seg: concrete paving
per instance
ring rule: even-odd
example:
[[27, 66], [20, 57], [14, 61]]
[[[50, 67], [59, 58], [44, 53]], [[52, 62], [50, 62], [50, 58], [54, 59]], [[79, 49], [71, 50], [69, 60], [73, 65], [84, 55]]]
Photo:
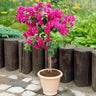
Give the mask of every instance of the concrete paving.
[[[0, 69], [0, 96], [46, 96], [43, 93], [39, 78], [32, 75], [32, 71], [30, 74], [23, 74], [18, 71], [20, 70], [12, 71], [7, 71], [3, 68], [4, 69]], [[91, 87], [90, 86], [88, 87], [75, 87], [77, 86], [73, 83], [75, 82], [72, 82], [68, 83], [60, 83], [58, 90], [58, 94], [54, 96], [96, 96], [96, 92], [93, 92]]]

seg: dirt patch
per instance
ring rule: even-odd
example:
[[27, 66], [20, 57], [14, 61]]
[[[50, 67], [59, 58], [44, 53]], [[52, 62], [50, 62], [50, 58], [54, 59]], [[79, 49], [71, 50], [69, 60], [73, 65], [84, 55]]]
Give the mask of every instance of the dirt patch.
[[47, 70], [43, 70], [45, 71], [40, 72], [41, 75], [47, 77], [54, 77], [60, 75], [60, 72], [56, 70], [50, 70], [52, 71]]

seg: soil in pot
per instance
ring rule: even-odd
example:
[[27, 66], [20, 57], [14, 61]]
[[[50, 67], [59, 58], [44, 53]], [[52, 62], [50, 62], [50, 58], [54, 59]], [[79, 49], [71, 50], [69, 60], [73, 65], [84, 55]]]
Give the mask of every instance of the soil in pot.
[[50, 70], [52, 71], [46, 70], [43, 71], [42, 72], [41, 70], [40, 75], [47, 77], [54, 77], [60, 75], [60, 72], [56, 70]]

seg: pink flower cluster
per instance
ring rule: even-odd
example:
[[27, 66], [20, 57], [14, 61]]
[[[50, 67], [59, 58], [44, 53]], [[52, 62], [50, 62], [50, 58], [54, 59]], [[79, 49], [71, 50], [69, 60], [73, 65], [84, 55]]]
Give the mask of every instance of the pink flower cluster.
[[[44, 48], [46, 51], [50, 48], [45, 45], [47, 44], [44, 44], [44, 40], [38, 36], [36, 36], [35, 39], [37, 40], [37, 44], [36, 44], [31, 47], [37, 48], [35, 49], [40, 49], [41, 46], [44, 46]], [[28, 44], [28, 43], [27, 42], [27, 44]]]
[[[63, 15], [63, 11], [62, 11], [58, 9], [54, 9], [56, 10], [51, 9], [51, 4], [47, 3], [46, 4], [46, 5], [41, 2], [40, 2], [33, 7], [27, 7], [29, 8], [25, 7], [19, 6], [17, 11], [18, 15], [17, 13], [16, 17], [18, 21], [23, 22], [29, 27], [27, 32], [26, 32], [22, 35], [26, 38], [24, 39], [27, 39], [27, 44], [32, 45], [32, 47], [37, 48], [35, 49], [40, 49], [40, 47], [42, 47], [46, 50], [47, 50], [51, 47], [47, 45], [49, 44], [48, 43], [53, 40], [52, 39], [50, 36], [50, 31], [51, 33], [53, 28], [59, 29], [58, 30], [58, 31], [61, 35], [65, 36], [63, 35], [68, 35], [66, 34], [70, 32], [70, 30], [68, 28], [70, 27], [66, 25], [68, 25], [69, 24], [72, 28], [74, 25], [73, 21], [74, 22], [76, 18], [73, 16], [69, 14], [69, 15], [63, 17], [63, 20], [61, 21]], [[39, 37], [39, 36], [41, 32], [40, 33], [40, 29], [43, 24], [45, 26], [43, 30], [45, 34], [46, 38], [42, 37], [43, 36]], [[32, 42], [35, 40], [35, 43]], [[39, 25], [36, 24], [38, 23]], [[28, 38], [30, 37], [31, 39]]]

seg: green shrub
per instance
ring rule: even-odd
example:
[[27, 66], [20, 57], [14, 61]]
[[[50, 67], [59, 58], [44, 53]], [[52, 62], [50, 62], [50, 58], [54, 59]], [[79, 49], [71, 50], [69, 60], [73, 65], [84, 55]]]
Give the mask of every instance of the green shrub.
[[16, 29], [22, 32], [23, 31], [27, 32], [26, 31], [28, 30], [28, 26], [24, 23], [15, 22], [15, 23], [11, 25], [12, 30], [13, 29]]
[[84, 18], [77, 16], [76, 15], [76, 19], [75, 26], [67, 36], [65, 36], [65, 40], [69, 43], [74, 45], [78, 47], [81, 46], [85, 46], [92, 47], [96, 49], [96, 13], [92, 13], [94, 14], [87, 16], [89, 17]]
[[13, 24], [13, 23], [17, 21], [14, 15], [12, 16], [0, 16], [0, 24], [4, 25], [5, 26], [9, 26]]
[[25, 38], [23, 36], [23, 32], [21, 32], [17, 30], [13, 29], [9, 27], [7, 27], [0, 25], [0, 38], [7, 38], [14, 37]]

